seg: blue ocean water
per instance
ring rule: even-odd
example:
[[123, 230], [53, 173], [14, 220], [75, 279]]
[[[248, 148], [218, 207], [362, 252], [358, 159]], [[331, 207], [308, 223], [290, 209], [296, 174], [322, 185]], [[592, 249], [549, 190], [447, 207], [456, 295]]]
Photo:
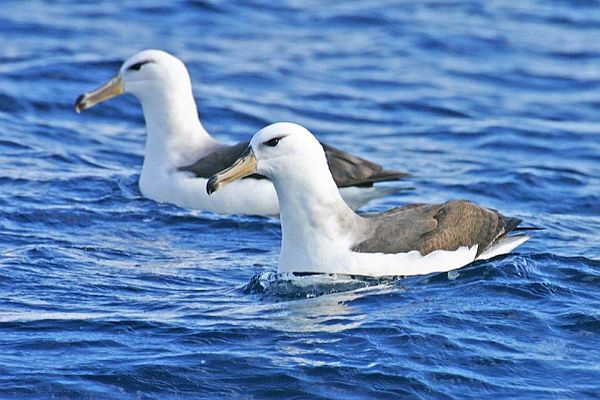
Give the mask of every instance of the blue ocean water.
[[[0, 398], [147, 399], [203, 398], [428, 399], [600, 399], [600, 4], [593, 0], [547, 1], [427, 0], [384, 1], [160, 1], [4, 0], [0, 13]], [[77, 116], [72, 107], [77, 96], [113, 76], [124, 59], [144, 48], [161, 48], [178, 56], [189, 66], [203, 123], [219, 140], [242, 141], [268, 123], [285, 120], [301, 123], [328, 143], [413, 175], [410, 190], [370, 204], [364, 211], [375, 211], [410, 202], [440, 202], [454, 198], [467, 198], [545, 229], [511, 255], [446, 273], [388, 281], [296, 288], [279, 281], [263, 289], [256, 282], [275, 273], [281, 233], [276, 219], [193, 212], [142, 198], [136, 186], [146, 140], [141, 109], [134, 97], [122, 96]]]

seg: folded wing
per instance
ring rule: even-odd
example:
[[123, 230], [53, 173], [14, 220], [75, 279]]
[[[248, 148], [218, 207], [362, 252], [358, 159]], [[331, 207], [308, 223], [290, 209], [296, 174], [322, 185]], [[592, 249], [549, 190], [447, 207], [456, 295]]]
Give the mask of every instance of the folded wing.
[[[374, 182], [392, 181], [399, 180], [409, 175], [407, 173], [391, 170], [386, 170], [382, 166], [327, 145], [323, 145], [326, 155], [329, 167], [337, 186], [341, 188], [353, 186], [365, 187], [372, 186]], [[248, 146], [250, 142], [244, 142], [231, 146], [224, 146], [201, 158], [192, 164], [179, 168], [180, 171], [185, 171], [193, 173], [196, 177], [207, 178], [229, 167], [244, 151]], [[247, 177], [257, 179], [265, 179], [265, 177], [258, 174]]]
[[362, 241], [353, 246], [353, 251], [367, 253], [400, 253], [416, 250], [425, 255], [437, 250], [454, 251], [461, 247], [477, 245], [477, 257], [498, 240], [504, 237], [521, 223], [521, 219], [506, 217], [495, 210], [482, 207], [467, 201], [458, 200], [440, 204], [418, 204], [395, 208], [381, 214], [367, 215], [367, 228]]

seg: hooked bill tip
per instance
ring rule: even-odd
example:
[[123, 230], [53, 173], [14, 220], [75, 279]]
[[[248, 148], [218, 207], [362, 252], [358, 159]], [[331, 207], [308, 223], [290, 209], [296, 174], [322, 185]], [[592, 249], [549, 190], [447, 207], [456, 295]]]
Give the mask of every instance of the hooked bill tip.
[[206, 187], [207, 194], [210, 195], [216, 191], [218, 187], [216, 182], [217, 180], [215, 176], [212, 176], [208, 181]]
[[82, 93], [77, 99], [75, 103], [75, 111], [78, 113], [85, 109], [85, 104], [83, 100], [84, 100], [85, 95], [83, 94]]

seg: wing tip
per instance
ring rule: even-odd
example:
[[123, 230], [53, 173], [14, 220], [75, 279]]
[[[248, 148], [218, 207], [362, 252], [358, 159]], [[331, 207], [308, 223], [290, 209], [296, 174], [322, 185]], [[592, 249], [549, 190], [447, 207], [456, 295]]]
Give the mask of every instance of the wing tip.
[[398, 181], [406, 178], [412, 176], [411, 174], [402, 171], [390, 170], [383, 169], [375, 173], [367, 179], [373, 183], [379, 182]]

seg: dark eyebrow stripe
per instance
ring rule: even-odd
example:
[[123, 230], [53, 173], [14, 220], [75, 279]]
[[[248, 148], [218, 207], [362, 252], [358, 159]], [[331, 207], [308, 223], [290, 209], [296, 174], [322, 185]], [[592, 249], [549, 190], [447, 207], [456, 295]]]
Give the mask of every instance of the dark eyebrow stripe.
[[153, 62], [150, 60], [145, 60], [147, 61], [143, 61], [133, 64], [126, 69], [130, 70], [140, 70], [140, 69], [143, 65]]

